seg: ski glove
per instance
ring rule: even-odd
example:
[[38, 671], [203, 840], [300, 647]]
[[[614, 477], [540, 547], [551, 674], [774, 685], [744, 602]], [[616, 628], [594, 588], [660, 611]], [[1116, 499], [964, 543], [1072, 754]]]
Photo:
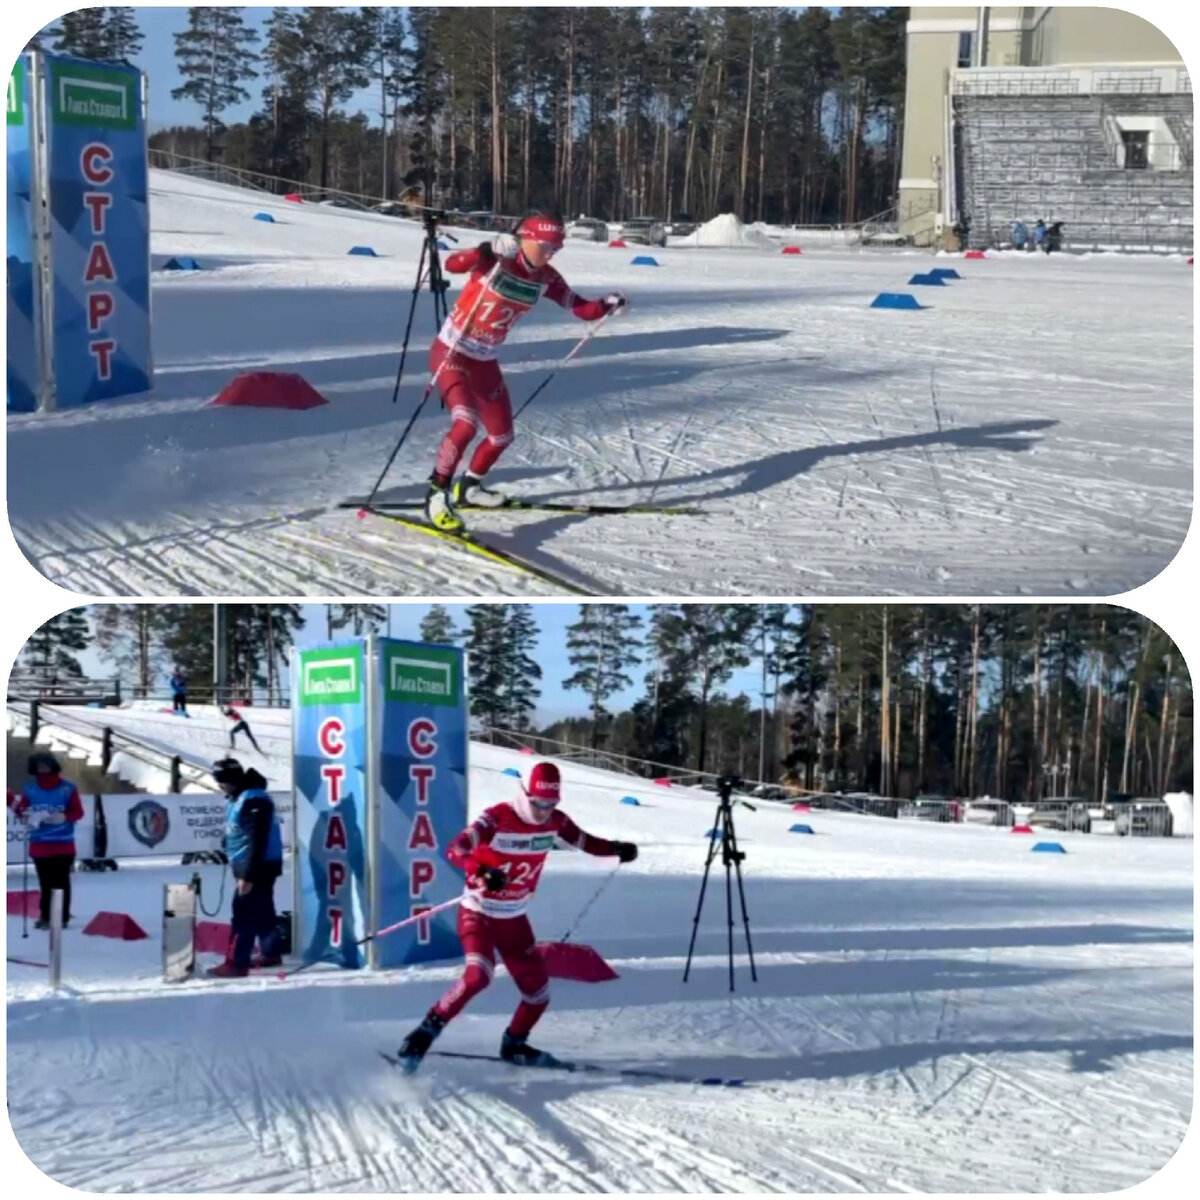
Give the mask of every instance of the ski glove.
[[601, 302], [604, 306], [607, 313], [617, 313], [625, 311], [628, 306], [628, 302], [625, 296], [620, 293], [612, 293], [602, 298]]
[[633, 862], [637, 857], [638, 853], [638, 849], [635, 844], [626, 842], [616, 842], [615, 845], [617, 857], [621, 863]]
[[519, 251], [519, 242], [514, 235], [506, 233], [500, 233], [492, 240], [491, 247], [496, 257], [507, 259], [515, 258]]
[[486, 892], [499, 892], [507, 885], [507, 877], [501, 868], [494, 866], [480, 866], [473, 876], [471, 882], [478, 882]]
[[486, 272], [491, 270], [494, 266], [496, 261], [496, 253], [491, 242], [484, 241], [480, 243], [477, 248], [477, 254], [478, 266]]

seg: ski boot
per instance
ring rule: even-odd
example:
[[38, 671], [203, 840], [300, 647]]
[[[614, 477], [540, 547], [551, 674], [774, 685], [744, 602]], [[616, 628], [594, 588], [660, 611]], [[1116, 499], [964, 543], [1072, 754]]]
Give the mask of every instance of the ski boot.
[[559, 1066], [559, 1060], [547, 1052], [539, 1050], [527, 1044], [527, 1035], [515, 1035], [507, 1030], [503, 1033], [500, 1049], [500, 1056], [503, 1060], [518, 1066], [550, 1067]]
[[397, 1053], [401, 1068], [409, 1075], [415, 1072], [434, 1041], [445, 1027], [446, 1022], [437, 1012], [431, 1009], [421, 1023], [407, 1035]]
[[431, 478], [424, 506], [424, 516], [431, 526], [444, 532], [455, 534], [463, 533], [465, 529], [464, 523], [456, 511], [448, 487], [442, 487]]
[[484, 486], [480, 477], [467, 472], [456, 483], [453, 494], [454, 504], [458, 506], [486, 508], [502, 508], [509, 503], [508, 497], [499, 492]]
[[206, 976], [216, 978], [243, 978], [249, 975], [249, 967], [240, 966], [228, 960], [207, 970]]
[[34, 929], [41, 931], [48, 930], [50, 926], [50, 921], [40, 918], [34, 922]]

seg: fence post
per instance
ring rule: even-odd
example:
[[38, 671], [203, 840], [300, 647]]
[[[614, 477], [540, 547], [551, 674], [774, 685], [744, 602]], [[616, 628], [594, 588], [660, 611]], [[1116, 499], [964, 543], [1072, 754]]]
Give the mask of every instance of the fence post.
[[103, 773], [108, 774], [111, 765], [113, 749], [113, 731], [111, 727], [104, 727], [102, 737], [101, 767]]
[[36, 699], [30, 699], [30, 739], [31, 743], [36, 741], [39, 729], [39, 701]]
[[59, 990], [61, 983], [62, 931], [64, 891], [56, 888], [52, 890], [51, 897], [49, 971], [50, 987], [55, 991]]
[[122, 702], [121, 687], [121, 680], [119, 676], [114, 679], [115, 685], [115, 693], [116, 705], [120, 706]]
[[179, 793], [181, 790], [181, 757], [177, 755], [172, 757], [170, 769], [170, 783], [169, 790], [173, 793]]

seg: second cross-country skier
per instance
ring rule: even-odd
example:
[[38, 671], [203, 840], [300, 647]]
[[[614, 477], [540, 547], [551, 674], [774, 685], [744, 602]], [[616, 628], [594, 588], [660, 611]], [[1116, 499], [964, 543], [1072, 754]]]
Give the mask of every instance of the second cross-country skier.
[[[471, 249], [450, 254], [443, 265], [451, 273], [470, 272], [470, 277], [433, 344], [430, 361], [453, 424], [440, 445], [425, 504], [425, 516], [435, 527], [454, 533], [465, 528], [455, 506], [502, 507], [507, 499], [481, 482], [513, 437], [512, 409], [508, 390], [496, 359], [497, 350], [515, 324], [544, 294], [581, 320], [592, 321], [627, 308], [626, 297], [615, 291], [598, 300], [586, 300], [574, 293], [549, 262], [565, 242], [565, 229], [559, 217], [539, 211], [521, 220], [514, 234], [504, 233]], [[485, 433], [462, 476], [452, 488], [454, 473], [482, 423]]]
[[448, 846], [446, 857], [467, 874], [466, 893], [458, 912], [457, 931], [465, 953], [465, 968], [461, 977], [439, 1000], [403, 1042], [398, 1055], [405, 1070], [414, 1071], [446, 1024], [491, 983], [498, 952], [522, 998], [501, 1040], [500, 1056], [515, 1065], [552, 1065], [554, 1057], [529, 1045], [527, 1037], [549, 1004], [549, 980], [525, 909], [539, 882], [547, 853], [556, 839], [594, 856], [616, 856], [623, 864], [637, 858], [636, 844], [599, 838], [582, 831], [558, 806], [562, 784], [557, 766], [543, 761], [533, 767], [527, 792], [513, 803], [502, 803], [488, 808]]

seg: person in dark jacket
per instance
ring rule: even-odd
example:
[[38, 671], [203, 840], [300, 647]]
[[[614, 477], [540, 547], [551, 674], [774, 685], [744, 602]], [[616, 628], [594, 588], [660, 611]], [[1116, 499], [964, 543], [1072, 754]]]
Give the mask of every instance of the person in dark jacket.
[[51, 894], [56, 888], [63, 891], [63, 927], [69, 923], [71, 899], [71, 879], [76, 853], [73, 826], [85, 816], [81, 800], [74, 784], [62, 778], [60, 765], [54, 754], [39, 752], [29, 756], [28, 773], [32, 778], [23, 787], [21, 796], [13, 807], [14, 814], [26, 824], [30, 859], [34, 862], [40, 886], [39, 918], [35, 924], [36, 929], [49, 929]]
[[182, 670], [177, 668], [169, 680], [173, 701], [173, 711], [187, 716], [187, 698], [188, 684], [186, 675]]
[[[207, 971], [211, 977], [243, 977], [251, 967], [273, 967], [281, 962], [273, 888], [282, 871], [283, 850], [281, 829], [274, 804], [266, 788], [266, 780], [254, 768], [244, 769], [236, 759], [226, 758], [213, 765], [213, 776], [228, 800], [225, 834], [225, 850], [235, 883], [235, 894], [232, 901], [231, 940], [226, 962]], [[257, 939], [261, 954], [252, 960], [251, 956]]]

